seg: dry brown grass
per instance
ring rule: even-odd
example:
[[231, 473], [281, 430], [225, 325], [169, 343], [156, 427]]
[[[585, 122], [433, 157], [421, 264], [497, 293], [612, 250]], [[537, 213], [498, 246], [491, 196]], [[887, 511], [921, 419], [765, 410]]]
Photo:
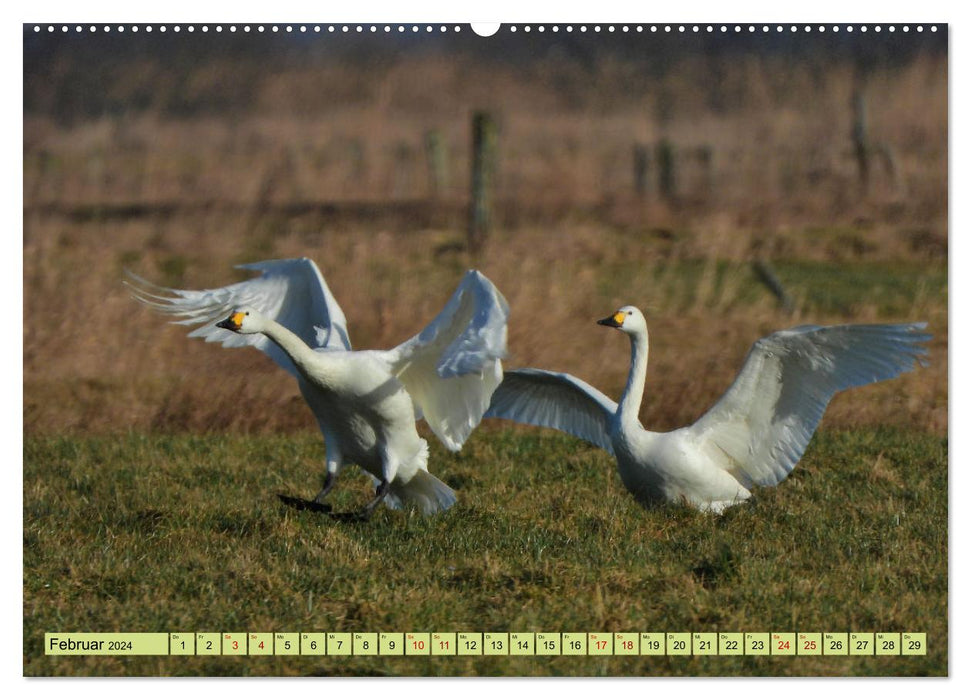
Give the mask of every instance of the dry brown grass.
[[[771, 330], [801, 322], [929, 320], [934, 337], [932, 366], [910, 376], [837, 399], [826, 418], [838, 425], [884, 422], [946, 432], [947, 85], [944, 58], [924, 53], [903, 66], [878, 66], [868, 75], [870, 138], [894, 147], [900, 172], [896, 186], [877, 169], [866, 197], [856, 181], [849, 137], [853, 72], [847, 64], [828, 63], [822, 76], [810, 65], [750, 56], [722, 72], [732, 104], [718, 112], [706, 107], [705, 66], [689, 58], [650, 80], [621, 59], [601, 58], [584, 70], [550, 57], [523, 67], [415, 54], [376, 67], [363, 64], [291, 65], [254, 83], [249, 109], [239, 114], [174, 118], [152, 108], [64, 125], [40, 111], [25, 114], [24, 349], [25, 430], [31, 432], [235, 429], [257, 431], [313, 429], [294, 385], [257, 353], [228, 351], [189, 340], [131, 301], [120, 283], [125, 266], [161, 284], [199, 288], [239, 280], [232, 264], [276, 257], [307, 256], [317, 261], [346, 312], [356, 347], [391, 347], [417, 331], [438, 312], [467, 266], [480, 266], [511, 302], [510, 366], [530, 365], [570, 371], [616, 396], [624, 383], [628, 350], [623, 341], [590, 324], [618, 305], [635, 302], [650, 313], [653, 345], [645, 424], [666, 429], [694, 419], [729, 384], [751, 342]], [[463, 206], [468, 179], [468, 118], [474, 106], [492, 109], [501, 122], [498, 226], [480, 260], [465, 254]], [[684, 161], [678, 198], [635, 197], [631, 172], [631, 147], [663, 136], [683, 150], [709, 144], [714, 154], [710, 191], [700, 190], [697, 166]], [[338, 216], [284, 209], [295, 202], [369, 202], [420, 201], [429, 196], [422, 138], [434, 127], [448, 144], [450, 183], [439, 212], [419, 220], [394, 214]], [[856, 301], [838, 308], [818, 303], [813, 294], [834, 284], [832, 273], [862, 265], [886, 265], [889, 287], [901, 263], [929, 276], [908, 303], [882, 308], [880, 288], [862, 290]], [[818, 263], [820, 279], [792, 290], [802, 311], [793, 319], [778, 311], [767, 293], [756, 293], [745, 264], [758, 258]], [[217, 88], [230, 69], [216, 61], [198, 66], [179, 84], [198, 95]], [[104, 206], [147, 205], [143, 216], [108, 217]], [[161, 90], [167, 74], [153, 63], [143, 71]], [[659, 93], [672, 99], [673, 118], [660, 118]], [[134, 90], [123, 70], [108, 90]]]

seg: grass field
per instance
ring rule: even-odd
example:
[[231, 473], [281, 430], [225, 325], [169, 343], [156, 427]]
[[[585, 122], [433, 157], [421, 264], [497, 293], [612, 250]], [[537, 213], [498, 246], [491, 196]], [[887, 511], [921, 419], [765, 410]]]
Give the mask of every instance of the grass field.
[[[460, 504], [440, 517], [426, 518], [382, 509], [367, 523], [343, 524], [321, 514], [289, 509], [277, 500], [278, 493], [310, 497], [320, 484], [323, 447], [317, 436], [255, 437], [224, 435], [119, 436], [75, 439], [30, 437], [25, 443], [25, 673], [29, 675], [276, 675], [280, 674], [531, 675], [944, 675], [947, 657], [947, 545], [940, 526], [947, 520], [947, 439], [896, 429], [832, 431], [816, 437], [795, 473], [779, 487], [758, 492], [754, 501], [719, 518], [674, 506], [646, 512], [627, 495], [606, 454], [553, 432], [491, 429], [478, 431], [462, 453], [451, 455], [433, 443], [433, 470], [459, 492]], [[928, 655], [908, 658], [617, 658], [283, 659], [58, 658], [42, 654], [43, 630], [216, 631], [927, 631]], [[364, 503], [370, 482], [350, 469], [340, 482], [334, 504], [345, 510]]]
[[[54, 34], [25, 41], [23, 307], [23, 621], [25, 675], [946, 675], [948, 671], [948, 86], [946, 42], [899, 36], [911, 48], [887, 53], [875, 36], [856, 54], [837, 42], [806, 48], [801, 31], [792, 50], [687, 50], [686, 37], [658, 37], [651, 54], [587, 51], [581, 41], [541, 50], [527, 41], [505, 61], [454, 45], [455, 55], [408, 48], [369, 53], [366, 37], [321, 44], [266, 36], [255, 53], [195, 35], [167, 55], [164, 37], [107, 36], [97, 45]], [[570, 372], [617, 398], [626, 379], [630, 351], [624, 338], [593, 323], [625, 303], [640, 306], [650, 322], [651, 356], [641, 422], [651, 430], [668, 430], [694, 421], [730, 384], [755, 339], [796, 324], [927, 321], [930, 364], [894, 380], [837, 395], [801, 463], [787, 480], [719, 518], [676, 507], [645, 511], [624, 490], [608, 455], [564, 435], [487, 421], [458, 455], [431, 439], [430, 469], [459, 492], [458, 506], [434, 519], [380, 509], [368, 523], [349, 523], [283, 506], [277, 494], [310, 498], [321, 485], [324, 445], [294, 382], [262, 355], [202, 344], [135, 303], [121, 283], [126, 268], [162, 285], [199, 289], [243, 280], [233, 264], [299, 256], [315, 259], [345, 312], [354, 348], [393, 348], [432, 321], [468, 267], [480, 268], [510, 301], [508, 367], [531, 366]], [[43, 634], [52, 631], [915, 631], [928, 633], [928, 655], [908, 658], [509, 658], [395, 659], [57, 658], [43, 655]], [[478, 256], [466, 252], [470, 114], [489, 109], [500, 125], [493, 231]], [[674, 145], [678, 177], [672, 193], [634, 186], [633, 146], [656, 146], [664, 138]], [[865, 87], [868, 143], [876, 157], [865, 184], [853, 156], [854, 101]], [[370, 481], [348, 468], [334, 495], [340, 509], [364, 504]], [[756, 261], [769, 262], [794, 304], [786, 312], [752, 271]], [[445, 184], [431, 188], [430, 136], [444, 144]]]

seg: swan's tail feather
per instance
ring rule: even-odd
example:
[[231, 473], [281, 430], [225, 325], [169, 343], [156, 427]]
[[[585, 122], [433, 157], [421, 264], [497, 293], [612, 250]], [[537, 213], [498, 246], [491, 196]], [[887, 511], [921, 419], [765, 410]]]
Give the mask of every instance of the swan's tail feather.
[[385, 501], [388, 506], [393, 509], [401, 509], [416, 508], [425, 515], [429, 515], [449, 509], [457, 500], [456, 496], [452, 489], [431, 474], [427, 472], [428, 447], [425, 441], [421, 439], [421, 447], [415, 458], [419, 463], [419, 468], [413, 477], [405, 484], [400, 484], [393, 482]]
[[424, 515], [431, 515], [446, 510], [456, 503], [457, 499], [453, 490], [440, 480], [426, 471], [420, 469], [409, 482], [403, 485], [394, 485], [386, 500], [390, 507], [398, 509], [416, 508]]

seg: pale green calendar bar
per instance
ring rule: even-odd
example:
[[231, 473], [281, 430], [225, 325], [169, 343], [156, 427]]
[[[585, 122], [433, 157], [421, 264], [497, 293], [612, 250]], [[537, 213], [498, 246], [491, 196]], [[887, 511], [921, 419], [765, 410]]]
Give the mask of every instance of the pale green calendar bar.
[[739, 655], [764, 656], [874, 656], [926, 655], [927, 634], [912, 632], [614, 632], [460, 632], [303, 633], [219, 632], [174, 632], [170, 633], [45, 633], [45, 654], [62, 656], [110, 655], [234, 656], [307, 655], [358, 656], [644, 656], [735, 656]]
[[92, 655], [169, 655], [169, 633], [45, 633], [45, 654], [63, 656]]

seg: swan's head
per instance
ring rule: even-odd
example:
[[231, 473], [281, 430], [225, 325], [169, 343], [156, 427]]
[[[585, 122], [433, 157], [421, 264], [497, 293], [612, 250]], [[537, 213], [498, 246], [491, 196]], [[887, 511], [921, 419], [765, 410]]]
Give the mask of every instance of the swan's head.
[[241, 334], [253, 334], [262, 332], [264, 319], [262, 315], [254, 309], [247, 307], [241, 307], [236, 309], [225, 319], [215, 324], [217, 327], [226, 329]]
[[597, 321], [598, 324], [615, 328], [629, 334], [640, 332], [646, 332], [647, 327], [645, 318], [642, 312], [634, 306], [623, 306], [614, 313], [606, 318]]

